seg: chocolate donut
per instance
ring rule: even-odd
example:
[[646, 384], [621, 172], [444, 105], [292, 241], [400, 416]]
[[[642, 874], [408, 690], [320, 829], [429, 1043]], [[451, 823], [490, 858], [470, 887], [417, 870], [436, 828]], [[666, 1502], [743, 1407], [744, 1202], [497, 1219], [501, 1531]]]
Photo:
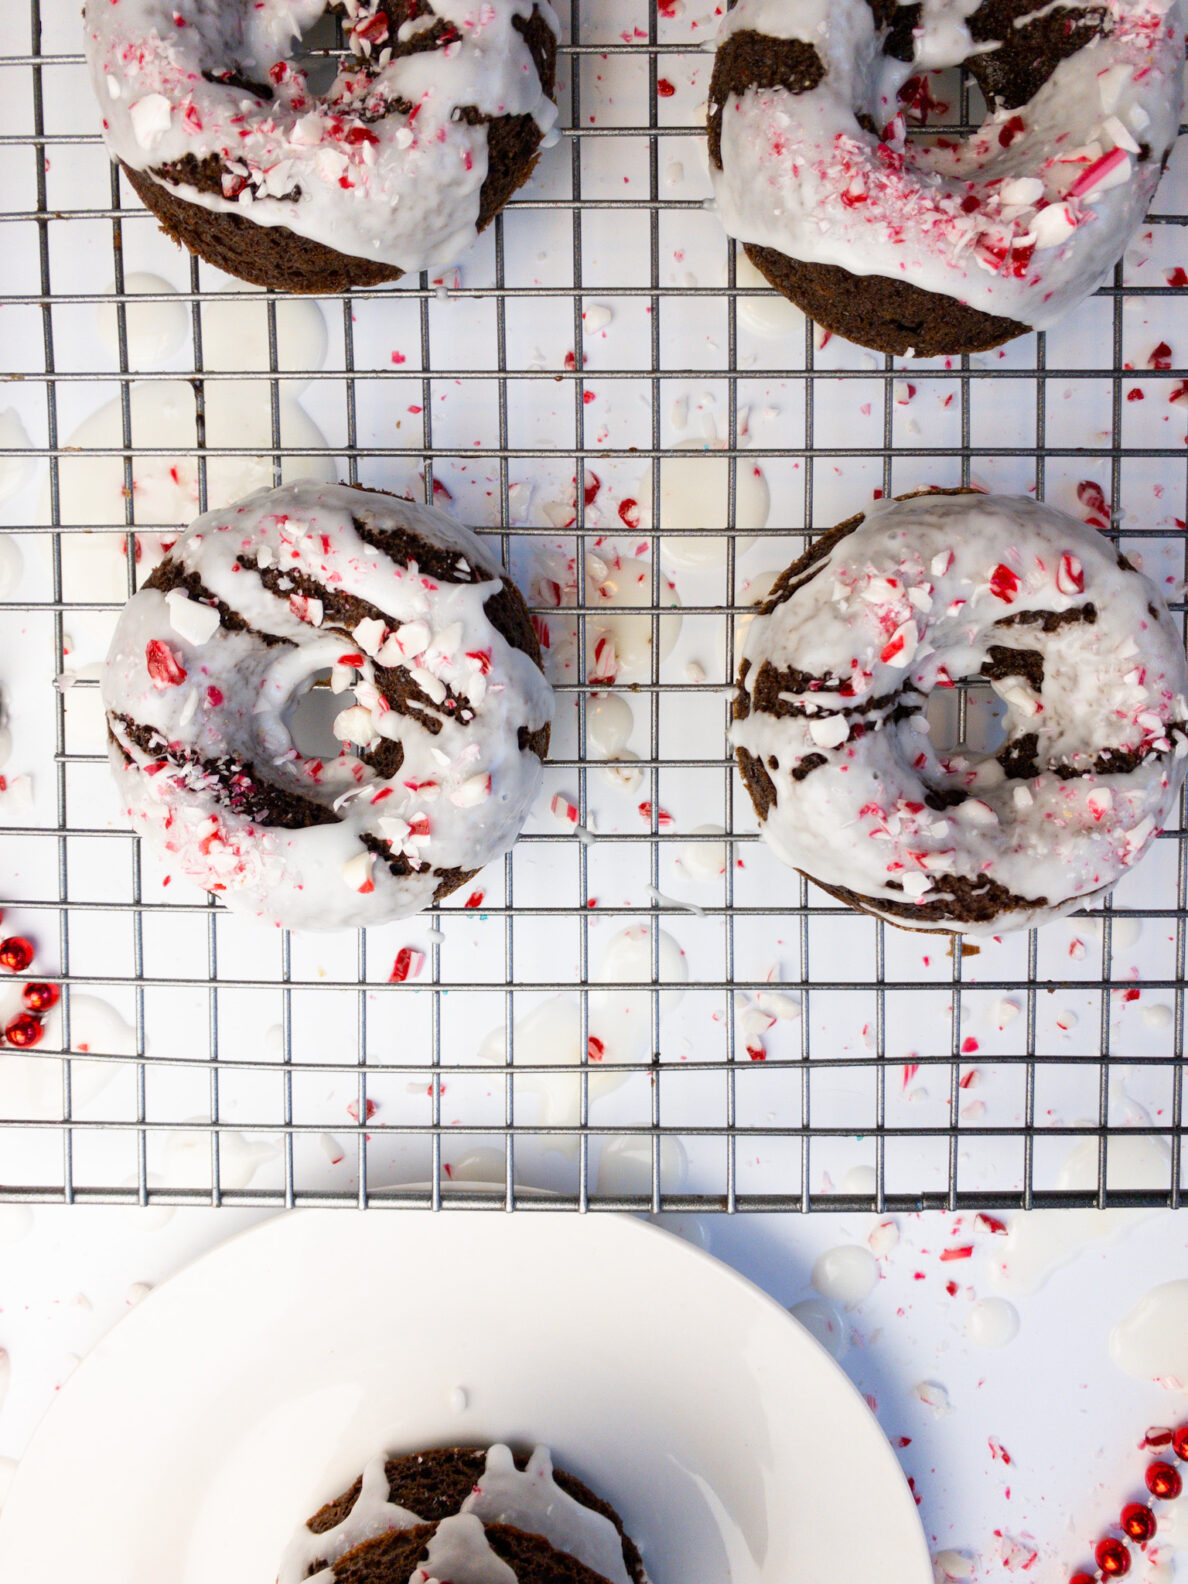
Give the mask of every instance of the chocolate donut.
[[[545, 0], [273, 0], [87, 0], [86, 52], [103, 115], [104, 138], [142, 200], [173, 238], [228, 273], [273, 289], [325, 292], [395, 280], [407, 271], [437, 270], [453, 264], [529, 175], [556, 119], [553, 94], [558, 23]], [[352, 54], [324, 95], [311, 92], [307, 73], [289, 61], [295, 39], [328, 10], [342, 14]]]
[[[440, 513], [391, 496], [344, 486], [303, 483], [265, 491], [197, 519], [123, 610], [108, 655], [102, 684], [115, 776], [133, 824], [186, 876], [236, 909], [291, 928], [326, 929], [361, 926], [409, 916], [441, 900], [513, 843], [538, 789], [553, 703], [522, 596], [476, 536]], [[300, 750], [292, 733], [293, 710], [321, 674], [336, 693], [354, 692], [332, 723], [342, 751], [330, 760]]]
[[[709, 96], [709, 155], [718, 210], [727, 229], [770, 283], [825, 327], [862, 345], [896, 355], [937, 356], [979, 351], [1056, 322], [1106, 280], [1146, 211], [1178, 132], [1185, 31], [1181, 0], [1071, 0], [1053, 5], [1024, 0], [740, 0], [721, 26]], [[907, 139], [907, 121], [931, 70], [966, 66], [992, 107], [981, 128], [965, 140], [941, 130], [924, 141]]]
[[290, 1542], [279, 1568], [278, 1584], [301, 1584], [306, 1578], [329, 1584], [403, 1584], [412, 1578], [518, 1580], [520, 1584], [648, 1584], [639, 1553], [614, 1509], [570, 1474], [554, 1469], [548, 1448], [538, 1446], [529, 1457], [514, 1454], [506, 1445], [487, 1448], [446, 1447], [415, 1454], [377, 1454], [354, 1485], [315, 1514]]
[[[750, 627], [738, 679], [732, 735], [740, 770], [772, 850], [836, 898], [902, 926], [990, 934], [1044, 923], [1106, 893], [1142, 857], [1175, 805], [1188, 761], [1188, 673], [1182, 641], [1156, 588], [1095, 529], [1031, 500], [949, 491], [883, 501], [825, 535], [783, 574]], [[925, 712], [931, 691], [972, 677], [985, 678], [1006, 707], [1004, 744], [991, 754], [935, 748]]]

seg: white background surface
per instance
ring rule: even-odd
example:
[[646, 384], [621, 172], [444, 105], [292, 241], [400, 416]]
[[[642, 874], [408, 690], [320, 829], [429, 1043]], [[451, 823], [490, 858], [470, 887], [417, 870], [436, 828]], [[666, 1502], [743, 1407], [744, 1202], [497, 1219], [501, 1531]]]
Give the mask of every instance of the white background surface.
[[[516, 981], [573, 983], [622, 926], [651, 917], [650, 884], [709, 909], [706, 919], [665, 908], [664, 925], [686, 954], [692, 990], [663, 1021], [660, 1120], [670, 1129], [725, 1126], [727, 1084], [695, 1064], [722, 1057], [730, 1014], [723, 884], [691, 881], [675, 862], [678, 841], [708, 821], [736, 838], [732, 982], [758, 987], [771, 964], [803, 997], [804, 1017], [771, 1031], [768, 1065], [737, 1074], [736, 1120], [756, 1129], [735, 1151], [738, 1191], [801, 1192], [800, 1122], [839, 1129], [808, 1152], [808, 1187], [819, 1193], [876, 1158], [869, 1134], [881, 1096], [891, 1127], [945, 1130], [959, 1043], [977, 1039], [978, 1086], [961, 1100], [960, 1187], [994, 1193], [1022, 1185], [1022, 1147], [978, 1139], [977, 1126], [1019, 1126], [1028, 1104], [1019, 1055], [1028, 1011], [1036, 1016], [1035, 1183], [1053, 1185], [1074, 1141], [1046, 1130], [1095, 1123], [1168, 1126], [1174, 1102], [1174, 1025], [1147, 1011], [1178, 1005], [1176, 921], [1116, 924], [1106, 992], [1101, 926], [1076, 920], [1041, 933], [1032, 994], [1024, 939], [954, 965], [942, 939], [921, 942], [830, 911], [760, 856], [753, 820], [724, 756], [721, 692], [733, 674], [725, 620], [689, 614], [661, 680], [687, 685], [691, 661], [706, 673], [705, 691], [670, 696], [662, 720], [637, 698], [631, 747], [659, 766], [633, 795], [583, 765], [573, 703], [563, 703], [545, 793], [513, 860], [483, 876], [493, 918], [445, 909], [432, 947], [423, 921], [332, 942], [295, 942], [291, 961], [298, 1188], [351, 1192], [358, 1158], [346, 1107], [360, 1086], [332, 1066], [355, 1060], [361, 974], [370, 984], [362, 1046], [374, 1062], [423, 1062], [432, 1027], [440, 1027], [446, 1061], [464, 1062], [506, 1014], [504, 903], [569, 905], [569, 918], [516, 922]], [[994, 1235], [932, 1215], [904, 1218], [874, 1294], [851, 1316], [845, 1367], [876, 1408], [916, 1487], [933, 1544], [966, 1550], [983, 1578], [1040, 1551], [1026, 1577], [1059, 1580], [1142, 1481], [1138, 1441], [1148, 1424], [1188, 1418], [1188, 1398], [1122, 1377], [1107, 1356], [1108, 1331], [1153, 1284], [1188, 1275], [1184, 1220], [1155, 1214], [1085, 1251], [1019, 1305], [1020, 1337], [998, 1354], [972, 1347], [963, 1334], [972, 1295], [987, 1294]], [[1185, 362], [1188, 306], [1181, 297], [1126, 296], [1116, 322], [1127, 375], [1112, 377], [1113, 302], [1099, 297], [1045, 340], [1045, 463], [1039, 480], [1037, 339], [1028, 336], [963, 371], [930, 364], [911, 378], [837, 339], [816, 348], [800, 323], [774, 339], [737, 323], [738, 404], [771, 493], [770, 531], [725, 571], [674, 575], [684, 605], [746, 604], [749, 586], [800, 553], [800, 526], [828, 527], [883, 489], [955, 483], [963, 407], [970, 426], [973, 480], [1078, 510], [1076, 483], [1093, 477], [1112, 498], [1119, 527], [1167, 534], [1126, 544], [1178, 596], [1182, 574], [1184, 408], [1146, 368], [1159, 339]], [[712, 214], [696, 125], [710, 57], [674, 52], [656, 68], [676, 93], [659, 101], [658, 189], [657, 287], [669, 296], [659, 314], [660, 380], [652, 384], [649, 139], [587, 137], [580, 159], [584, 198], [613, 201], [584, 215], [584, 307], [612, 313], [587, 343], [587, 407], [564, 378], [574, 328], [571, 211], [512, 209], [504, 222], [506, 276], [557, 295], [505, 301], [510, 367], [546, 376], [511, 384], [509, 445], [547, 453], [509, 463], [514, 525], [564, 525], [577, 445], [606, 452], [589, 528], [621, 534], [618, 503], [638, 494], [655, 409], [665, 444], [729, 435], [727, 247]], [[137, 880], [155, 911], [144, 941], [146, 975], [188, 982], [131, 992], [138, 940], [120, 904], [133, 896], [133, 847], [124, 837], [69, 839], [71, 897], [112, 907], [73, 912], [65, 964], [55, 914], [9, 903], [58, 899], [57, 842], [15, 834], [0, 844], [5, 923], [35, 936], [42, 971], [63, 967], [128, 1020], [132, 1048], [154, 1057], [207, 1057], [217, 1011], [223, 1048], [279, 1063], [282, 993], [226, 988], [238, 974], [280, 978], [277, 946], [221, 915], [213, 926], [149, 859]], [[11, 1382], [0, 1415], [0, 1455], [16, 1458], [70, 1365], [123, 1312], [132, 1283], [157, 1282], [251, 1218], [240, 1210], [104, 1210], [84, 1206], [0, 1215], [0, 1341], [11, 1357]], [[421, 301], [401, 290], [359, 303], [353, 320], [362, 482], [419, 490], [427, 386], [438, 464], [459, 515], [481, 527], [500, 524], [496, 381], [421, 380]], [[223, 1070], [216, 1095], [207, 1069], [150, 1070], [142, 1096], [129, 1065], [100, 1093], [90, 1093], [75, 1062], [75, 1116], [114, 1130], [75, 1130], [71, 1174], [79, 1188], [136, 1183], [138, 1105], [147, 1123], [150, 1183], [208, 1188], [211, 1153], [202, 1135], [157, 1131], [218, 1117], [226, 1125], [223, 1185], [282, 1186], [280, 1074]], [[94, 690], [70, 694], [63, 779], [53, 767], [57, 654], [50, 617], [38, 610], [6, 618], [0, 637], [0, 683], [15, 742], [5, 774], [31, 776], [33, 807], [0, 797], [3, 825], [54, 828], [60, 791], [71, 827], [119, 827], [106, 775]], [[107, 207], [110, 181], [84, 73], [75, 60], [45, 72], [48, 149], [47, 204], [73, 217], [48, 226], [53, 291], [103, 295], [112, 282], [112, 222], [75, 213]], [[806, 1297], [818, 1253], [869, 1233], [872, 1218], [702, 1218], [715, 1250], [786, 1304]], [[434, 371], [495, 367], [494, 247], [489, 237], [461, 269], [462, 296], [428, 303]], [[117, 363], [89, 301], [53, 309], [61, 441], [117, 391]], [[66, 599], [108, 607], [67, 613], [72, 665], [94, 665], [128, 584], [117, 540], [95, 549], [64, 539]], [[425, 1177], [429, 1149], [380, 1129], [431, 1119], [424, 1072], [370, 1080], [378, 1104], [371, 1183]], [[593, 55], [581, 64], [583, 128], [646, 128], [651, 97], [646, 57]], [[331, 303], [324, 371], [300, 397], [332, 447], [346, 445], [344, 319]], [[663, 1189], [722, 1193], [728, 1155], [719, 1135], [687, 1135], [660, 1158]], [[949, 1154], [944, 1132], [887, 1144], [889, 1191], [944, 1190]], [[53, 1187], [64, 1180], [60, 1131], [4, 1131], [4, 1180]], [[542, 1115], [533, 1085], [516, 1083], [524, 1180], [572, 1188], [576, 1168], [529, 1136]], [[34, 1074], [3, 1066], [4, 1115], [60, 1118], [57, 1063], [40, 1060]], [[189, 290], [189, 266], [148, 221], [124, 223], [124, 263]], [[41, 306], [9, 300], [0, 311], [7, 368], [35, 373], [45, 365]], [[503, 1121], [503, 1082], [454, 1074], [441, 1120], [480, 1129]], [[1163, 225], [1136, 241], [1123, 276], [1136, 292], [1187, 261], [1180, 227]], [[407, 942], [430, 955], [425, 984], [481, 980], [491, 987], [435, 997], [383, 994], [394, 952]], [[1170, 839], [1117, 896], [1121, 909], [1176, 907], [1175, 841]], [[10, 222], [0, 266], [6, 296], [41, 291], [37, 226]], [[645, 1081], [591, 1103], [595, 1125], [647, 1126], [654, 1099]], [[586, 43], [637, 39], [639, 3], [583, 5]], [[122, 522], [121, 477], [103, 494], [87, 461], [70, 521]], [[871, 1060], [876, 951], [904, 990], [886, 999], [886, 1095]], [[549, 799], [582, 794], [599, 842], [557, 846]], [[45, 463], [0, 508], [14, 531], [45, 522]], [[36, 445], [48, 443], [45, 388], [33, 378], [3, 389]], [[26, 573], [14, 596], [36, 605], [52, 593], [46, 545], [21, 533]], [[45, 0], [47, 51], [77, 52], [77, 0]], [[4, 168], [5, 207], [36, 208], [35, 163], [25, 147]], [[531, 197], [572, 196], [569, 140], [542, 162]], [[3, 105], [4, 130], [31, 131], [30, 77], [22, 66]], [[1156, 203], [1165, 215], [1188, 209], [1188, 163], [1180, 146]], [[681, 48], [707, 35], [707, 15], [687, 4], [660, 34]], [[26, 8], [11, 2], [0, 16], [4, 52], [28, 49]], [[540, 541], [513, 534], [508, 548], [523, 582], [539, 576]], [[649, 864], [641, 796], [673, 813]], [[188, 343], [136, 371], [184, 378], [194, 364]], [[939, 1416], [914, 1394], [921, 1381], [945, 1386], [953, 1411]], [[1157, 455], [1109, 460], [1117, 397], [1121, 439]], [[798, 907], [805, 898], [809, 918], [748, 916], [748, 907]], [[1115, 1061], [1103, 1098], [1097, 1057], [1106, 1038]], [[349, 1139], [344, 1163], [318, 1141], [322, 1130]], [[939, 1250], [969, 1243], [971, 1261], [940, 1263]], [[477, 1140], [460, 1135], [443, 1157], [456, 1163]], [[964, 1020], [952, 1018], [955, 976], [962, 976]], [[831, 457], [828, 446], [870, 448], [863, 457]], [[204, 291], [233, 284], [202, 269]], [[803, 458], [811, 410], [816, 460]], [[1004, 996], [1020, 1014], [1000, 1029]], [[908, 1073], [918, 1054], [944, 1063]], [[224, 987], [210, 995], [211, 953]]]

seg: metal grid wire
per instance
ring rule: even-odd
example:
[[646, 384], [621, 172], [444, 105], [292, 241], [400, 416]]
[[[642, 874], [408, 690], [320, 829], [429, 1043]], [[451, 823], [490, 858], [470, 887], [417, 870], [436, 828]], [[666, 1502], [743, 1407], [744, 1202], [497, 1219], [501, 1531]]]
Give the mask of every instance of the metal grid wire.
[[[661, 462], [676, 453], [663, 416], [674, 391], [717, 385], [729, 472], [727, 546], [719, 595], [681, 601], [684, 622], [720, 621], [715, 660], [702, 681], [661, 668], [662, 562], [650, 533], [651, 674], [629, 691], [647, 743], [640, 755], [642, 822], [579, 839], [541, 817], [486, 882], [481, 920], [493, 972], [467, 965], [476, 918], [453, 904], [436, 913], [420, 981], [387, 985], [388, 952], [360, 934], [326, 971], [300, 939], [282, 936], [257, 963], [233, 919], [212, 901], [148, 886], [139, 843], [123, 828], [87, 817], [103, 754], [77, 747], [68, 713], [95, 682], [54, 694], [52, 751], [37, 783], [44, 818], [4, 816], [5, 911], [40, 941], [40, 975], [62, 985], [62, 1052], [81, 994], [124, 999], [133, 1049], [87, 1050], [90, 1065], [117, 1069], [119, 1096], [98, 1107], [78, 1094], [78, 1060], [64, 1060], [53, 1106], [0, 1117], [3, 1198], [71, 1202], [230, 1204], [433, 1204], [673, 1210], [891, 1209], [1182, 1203], [1185, 1123], [1182, 1068], [1188, 863], [1183, 829], [1166, 831], [1141, 887], [1106, 911], [1074, 988], [1098, 1010], [1058, 1052], [1048, 1044], [1048, 1006], [1072, 982], [1040, 933], [1022, 941], [997, 972], [940, 937], [908, 937], [837, 907], [794, 876], [772, 877], [725, 744], [728, 683], [736, 668], [735, 618], [746, 614], [735, 525], [736, 469], [760, 464], [797, 482], [780, 567], [800, 552], [802, 523], [822, 530], [842, 516], [838, 479], [853, 474], [849, 508], [927, 477], [949, 484], [1008, 477], [1022, 459], [1041, 498], [1089, 470], [1118, 508], [1151, 476], [1174, 517], [1185, 513], [1182, 439], [1133, 443], [1134, 388], [1161, 405], [1186, 371], [1135, 363], [1123, 310], [1129, 302], [1172, 314], [1180, 295], [1158, 270], [1140, 284], [1119, 269], [1083, 316], [1084, 334], [1027, 338], [1006, 357], [904, 366], [826, 349], [809, 324], [783, 367], [762, 370], [803, 404], [803, 423], [740, 443], [758, 372], [743, 359], [735, 256], [725, 248], [725, 282], [672, 278], [672, 235], [705, 224], [703, 196], [671, 193], [672, 149], [691, 157], [700, 128], [668, 115], [668, 75], [709, 73], [697, 39], [649, 6], [583, 7], [571, 0], [560, 69], [570, 84], [562, 148], [550, 156], [557, 192], [523, 192], [494, 227], [491, 277], [450, 297], [487, 305], [495, 356], [466, 367], [442, 353], [434, 315], [442, 292], [425, 277], [398, 290], [416, 312], [416, 432], [385, 448], [360, 436], [363, 383], [397, 376], [360, 363], [359, 320], [398, 294], [375, 290], [322, 300], [342, 357], [300, 376], [342, 397], [342, 430], [327, 450], [351, 482], [374, 482], [377, 460], [416, 457], [427, 494], [461, 448], [434, 432], [441, 392], [474, 384], [495, 398], [494, 429], [481, 453], [496, 482], [495, 530], [508, 565], [523, 568], [556, 528], [512, 523], [508, 487], [533, 466], [573, 478], [626, 461], [650, 470], [651, 522], [660, 521]], [[50, 186], [52, 166], [100, 143], [92, 130], [57, 130], [63, 94], [89, 97], [82, 61], [52, 0], [28, 0], [28, 41], [0, 57], [1, 100], [24, 106], [0, 142], [13, 170], [32, 164], [36, 202], [4, 205], [5, 257], [30, 271], [29, 286], [6, 295], [4, 312], [38, 316], [43, 361], [13, 377], [43, 405], [44, 439], [28, 451], [48, 472], [48, 522], [11, 524], [26, 551], [45, 546], [49, 580], [40, 595], [5, 601], [5, 623], [40, 633], [4, 694], [41, 690], [67, 668], [71, 621], [114, 615], [120, 602], [71, 597], [66, 569], [73, 534], [126, 528], [129, 591], [134, 586], [136, 535], [178, 526], [135, 520], [134, 461], [176, 449], [134, 444], [127, 318], [125, 267], [136, 240], [153, 226], [113, 168], [108, 203], [63, 208]], [[590, 988], [631, 993], [632, 983], [596, 983], [590, 900], [605, 846], [632, 867], [633, 889], [614, 919], [649, 932], [648, 1051], [626, 1067], [635, 1109], [599, 1112], [590, 1065], [534, 1064], [530, 1075], [577, 1085], [575, 1115], [549, 1122], [517, 1086], [515, 1021], [544, 995], [577, 996], [581, 1050], [588, 1050]], [[63, 523], [60, 474], [68, 452], [62, 407], [80, 385], [119, 391], [122, 441], [93, 453], [123, 459], [125, 522]], [[218, 283], [219, 300], [267, 303], [269, 369], [206, 369], [202, 343], [214, 272], [192, 259], [184, 301], [191, 319], [199, 506], [206, 509], [208, 465], [253, 448], [205, 444], [205, 406], [214, 381], [266, 382], [276, 480], [291, 449], [283, 441], [277, 299]], [[663, 895], [669, 861], [696, 822], [667, 823], [674, 788], [695, 782], [720, 811], [731, 853], [718, 893], [689, 913]], [[575, 709], [576, 736], [559, 733], [548, 785], [575, 788], [581, 826], [590, 827], [597, 759], [588, 746], [588, 720], [587, 607], [578, 603], [576, 673], [558, 684], [559, 710]], [[778, 935], [804, 1015], [758, 1067], [733, 1017], [739, 1001], [767, 987], [758, 940]], [[715, 1043], [689, 1056], [669, 1034], [659, 926], [713, 934], [690, 979]], [[1011, 1091], [1000, 1120], [964, 1111], [972, 1066], [968, 1012], [972, 997], [1011, 997], [1021, 1013], [981, 1066]], [[1109, 1165], [1121, 1124], [1111, 1099], [1119, 1072], [1147, 1077], [1159, 1093], [1126, 1132], [1166, 1144], [1165, 1180], [1115, 1178]], [[1121, 921], [1160, 946], [1143, 955], [1141, 993], [1171, 1007], [1171, 1028], [1157, 1039], [1118, 1032], [1116, 1003], [1136, 986], [1114, 947]], [[474, 1121], [450, 1116], [460, 1047], [494, 1020], [510, 1032], [506, 1058], [481, 1070], [495, 1107]], [[570, 280], [543, 286], [506, 267], [510, 229], [547, 220], [568, 229]], [[583, 310], [595, 294], [638, 316], [636, 360], [587, 372]], [[78, 369], [62, 349], [67, 314], [114, 304], [119, 369]], [[560, 304], [571, 323], [572, 366], [538, 371], [511, 347], [532, 309]], [[58, 290], [64, 248], [106, 227], [115, 290]], [[545, 379], [571, 409], [572, 438], [527, 445], [516, 415]], [[590, 391], [613, 398], [627, 386], [648, 411], [644, 443], [595, 436]], [[591, 228], [609, 216], [645, 227], [630, 270], [590, 273]], [[951, 394], [942, 445], [901, 426], [897, 381]], [[503, 1186], [494, 1196], [450, 1187], [459, 1141], [482, 1138], [495, 1151]], [[642, 1141], [644, 1180], [599, 1191], [591, 1162], [619, 1137]], [[198, 1135], [199, 1182], [165, 1181], [153, 1165], [166, 1141]], [[711, 363], [670, 332], [720, 307], [725, 334]], [[163, 995], [202, 1028], [197, 1048], [150, 1037]], [[250, 1134], [271, 1158], [249, 1187], [228, 1180], [227, 1148]], [[1076, 407], [1105, 402], [1105, 433], [1087, 445], [1063, 424], [1055, 391]], [[986, 443], [984, 403], [1034, 407], [1027, 431]], [[882, 431], [858, 437], [824, 408], [870, 392]], [[588, 114], [604, 70], [634, 84], [631, 114]], [[529, 1147], [554, 1151], [556, 1200], [520, 1189]], [[579, 486], [566, 539], [577, 562], [603, 543]], [[615, 194], [592, 176], [611, 139], [637, 176]], [[1046, 1162], [1088, 1140], [1093, 1180], [1064, 1183]], [[310, 1166], [310, 1147], [329, 1133], [342, 1144], [348, 1184]], [[303, 1051], [301, 1033], [332, 997], [333, 1056]], [[96, 930], [128, 939], [124, 972], [89, 966]], [[353, 1118], [309, 1103], [310, 1080], [331, 1080], [353, 1097]], [[1133, 550], [1169, 535], [1133, 512], [1114, 526]], [[398, 1081], [428, 1104], [372, 1115], [374, 1096]], [[677, 708], [697, 712], [701, 738], [673, 748], [667, 721]], [[1060, 1121], [1046, 1098], [1045, 1075], [1055, 1068], [1077, 1091]], [[1160, 211], [1149, 218], [1156, 256], [1188, 216]], [[411, 1031], [397, 1056], [374, 1049], [375, 1026], [400, 1029], [407, 1014]], [[861, 1082], [860, 1107], [820, 1101], [821, 1086]], [[829, 1035], [858, 1006], [864, 1041], [856, 1050]], [[265, 1049], [251, 1008], [278, 1008], [279, 1039]], [[671, 1136], [699, 1165], [675, 1182], [665, 1147]], [[547, 944], [552, 931], [572, 945], [576, 970], [559, 970]], [[126, 879], [83, 883], [92, 861], [106, 874], [114, 847]], [[409, 1147], [403, 1172], [376, 1163], [381, 1131], [385, 1148]], [[453, 1012], [473, 996], [495, 1013], [465, 1024]], [[902, 1032], [919, 1010], [921, 1032], [907, 1062]], [[908, 1075], [932, 1091], [913, 1115]], [[1170, 563], [1182, 583], [1183, 546]]]

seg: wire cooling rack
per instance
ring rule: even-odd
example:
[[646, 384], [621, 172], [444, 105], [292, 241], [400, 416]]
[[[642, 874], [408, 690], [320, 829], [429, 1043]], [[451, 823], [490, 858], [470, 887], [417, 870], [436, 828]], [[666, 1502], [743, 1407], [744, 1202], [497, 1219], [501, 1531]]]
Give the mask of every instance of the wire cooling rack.
[[[36, 973], [64, 991], [36, 1055], [0, 1054], [0, 1196], [12, 1200], [120, 1203], [438, 1205], [715, 1210], [1180, 1204], [1184, 1182], [1185, 831], [1173, 828], [1105, 911], [971, 951], [948, 936], [907, 935], [841, 909], [766, 854], [725, 746], [729, 686], [748, 606], [805, 541], [881, 493], [964, 482], [1037, 495], [1107, 523], [1183, 611], [1185, 488], [1185, 161], [1174, 157], [1147, 224], [1108, 286], [1063, 326], [981, 358], [899, 365], [823, 336], [748, 278], [708, 207], [702, 131], [713, 20], [695, 1], [570, 3], [562, 59], [562, 141], [456, 275], [319, 301], [318, 325], [173, 250], [105, 158], [80, 48], [77, 0], [28, 0], [0, 17], [5, 381], [0, 511], [23, 566], [3, 600], [0, 679], [13, 745], [0, 802], [0, 858], [6, 925], [37, 942]], [[436, 914], [355, 937], [288, 937], [243, 922], [162, 871], [122, 825], [106, 772], [96, 673], [116, 613], [162, 533], [241, 488], [306, 471], [422, 494], [492, 534], [550, 632], [559, 703], [553, 757], [538, 808], [514, 852]], [[601, 575], [618, 554], [641, 563], [642, 669], [600, 676]], [[719, 517], [662, 518], [664, 471], [712, 445]], [[601, 764], [596, 727], [614, 693], [632, 709], [631, 764]], [[690, 531], [710, 525], [723, 537], [717, 563], [689, 571]], [[241, 364], [214, 319], [231, 305], [249, 330]], [[758, 475], [771, 499], [765, 528], [749, 501]], [[611, 1016], [623, 1038], [612, 1053], [596, 1031]], [[783, 1017], [753, 1016], [776, 984]], [[948, 120], [969, 122], [966, 87]], [[181, 343], [163, 347], [180, 310]]]

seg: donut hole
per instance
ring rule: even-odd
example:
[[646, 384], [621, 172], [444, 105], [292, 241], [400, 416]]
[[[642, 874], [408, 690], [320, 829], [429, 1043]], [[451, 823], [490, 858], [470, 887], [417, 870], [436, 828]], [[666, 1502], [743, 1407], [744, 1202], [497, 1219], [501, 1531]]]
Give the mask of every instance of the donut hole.
[[976, 755], [993, 755], [1005, 744], [1008, 706], [985, 679], [977, 676], [960, 680], [953, 688], [935, 688], [929, 696], [925, 711], [930, 727], [930, 741], [938, 754], [945, 755], [958, 751]]
[[305, 73], [308, 90], [313, 96], [322, 97], [328, 93], [338, 73], [344, 54], [348, 54], [343, 37], [340, 16], [333, 5], [329, 6], [295, 41], [288, 57], [289, 63], [295, 68]]
[[335, 694], [330, 687], [331, 669], [325, 668], [312, 674], [307, 684], [291, 700], [284, 713], [284, 721], [299, 755], [305, 758], [330, 760], [351, 749], [351, 745], [342, 743], [334, 734], [333, 723], [337, 715], [357, 702], [351, 689]]

